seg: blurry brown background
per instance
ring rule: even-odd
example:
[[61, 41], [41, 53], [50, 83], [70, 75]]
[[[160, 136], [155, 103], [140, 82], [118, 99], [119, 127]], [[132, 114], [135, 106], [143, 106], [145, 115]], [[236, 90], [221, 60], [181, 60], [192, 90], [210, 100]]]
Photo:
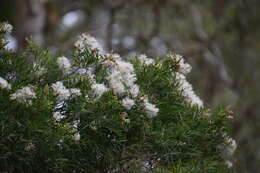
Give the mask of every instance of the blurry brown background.
[[18, 52], [25, 48], [25, 38], [31, 36], [39, 44], [50, 49], [55, 53], [63, 52], [70, 53], [68, 48], [72, 46], [76, 36], [84, 31], [96, 37], [102, 44], [108, 52], [112, 51], [122, 54], [125, 58], [143, 53], [153, 57], [163, 57], [167, 52], [172, 51], [184, 55], [186, 60], [193, 66], [193, 71], [188, 78], [206, 105], [212, 109], [223, 107], [227, 108], [234, 117], [234, 136], [238, 143], [238, 149], [236, 153], [236, 172], [247, 173], [255, 173], [260, 172], [260, 66], [260, 0], [254, 0], [139, 0], [0, 0], [0, 21], [8, 21], [15, 27], [13, 35], [6, 36], [10, 41], [8, 47]]

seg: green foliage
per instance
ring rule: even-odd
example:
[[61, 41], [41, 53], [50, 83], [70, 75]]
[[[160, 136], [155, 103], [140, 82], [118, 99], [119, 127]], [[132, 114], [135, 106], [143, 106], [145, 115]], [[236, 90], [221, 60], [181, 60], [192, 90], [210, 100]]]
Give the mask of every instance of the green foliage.
[[[15, 53], [0, 47], [0, 76], [5, 78], [12, 86], [10, 90], [0, 88], [0, 172], [51, 172], [55, 173], [64, 172], [133, 172], [177, 172], [181, 173], [192, 172], [230, 172], [225, 166], [221, 154], [225, 139], [223, 135], [229, 133], [227, 114], [222, 110], [212, 113], [206, 109], [193, 106], [186, 102], [181, 92], [177, 89], [179, 84], [174, 74], [178, 71], [178, 66], [169, 56], [164, 59], [156, 60], [155, 64], [147, 65], [142, 64], [138, 58], [132, 58], [131, 61], [134, 65], [141, 96], [148, 96], [149, 100], [161, 110], [155, 118], [148, 118], [143, 110], [142, 100], [136, 100], [136, 104], [128, 111], [122, 105], [121, 100], [124, 95], [116, 95], [110, 90], [97, 99], [91, 88], [90, 78], [85, 74], [76, 73], [79, 68], [95, 67], [96, 82], [108, 84], [105, 77], [107, 71], [99, 58], [101, 56], [97, 50], [88, 49], [81, 53], [75, 52], [71, 55], [73, 62], [72, 66], [74, 70], [68, 74], [61, 71], [56, 62], [56, 58], [48, 51], [29, 42], [29, 48], [24, 53]], [[80, 89], [81, 95], [59, 102], [51, 86], [58, 81], [62, 81], [67, 88], [75, 88]], [[23, 103], [10, 98], [10, 95], [25, 86], [30, 86], [36, 94], [36, 97], [31, 99], [31, 103]], [[57, 111], [65, 116], [61, 121], [57, 121], [52, 115]], [[76, 133], [80, 133], [80, 140], [75, 140]], [[77, 120], [81, 120], [75, 129], [74, 125]], [[145, 164], [151, 165], [145, 168]], [[125, 121], [126, 117], [130, 122]]]

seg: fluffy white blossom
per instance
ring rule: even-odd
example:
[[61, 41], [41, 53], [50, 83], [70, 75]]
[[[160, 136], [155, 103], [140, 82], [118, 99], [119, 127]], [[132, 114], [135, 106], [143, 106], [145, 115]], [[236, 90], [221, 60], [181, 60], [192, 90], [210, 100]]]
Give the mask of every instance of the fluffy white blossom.
[[123, 83], [122, 82], [123, 80], [120, 72], [115, 70], [116, 71], [110, 72], [112, 73], [108, 75], [107, 78], [107, 79], [109, 83], [109, 87], [117, 94], [123, 94], [125, 91], [125, 87]]
[[10, 90], [11, 88], [11, 86], [4, 78], [0, 77], [0, 88]]
[[135, 97], [137, 96], [139, 92], [139, 88], [135, 83], [137, 79], [136, 76], [133, 65], [131, 63], [121, 60], [120, 56], [116, 54], [108, 54], [105, 56], [105, 60], [103, 63], [107, 68], [107, 72], [108, 74], [107, 79], [109, 83], [110, 89], [111, 87], [116, 94], [122, 94], [126, 92], [128, 92]]
[[192, 68], [190, 64], [184, 62], [184, 60], [182, 56], [177, 54], [173, 54], [171, 55], [170, 55], [173, 60], [178, 63], [178, 67], [179, 67], [178, 71], [183, 74], [185, 75], [189, 73], [190, 73]]
[[147, 56], [143, 54], [138, 57], [138, 58], [141, 63], [145, 65], [150, 65], [154, 64], [154, 60], [150, 58], [147, 58]]
[[70, 89], [69, 90], [70, 94], [73, 96], [81, 96], [81, 92], [80, 89], [74, 88]]
[[80, 133], [78, 132], [76, 132], [73, 137], [73, 138], [76, 142], [80, 140]]
[[122, 105], [128, 110], [130, 110], [135, 103], [135, 101], [127, 97], [128, 98], [124, 98], [122, 101]]
[[65, 116], [63, 115], [59, 112], [54, 112], [53, 115], [53, 119], [54, 117], [56, 121], [58, 121], [62, 120]]
[[135, 98], [138, 96], [139, 92], [139, 86], [136, 84], [134, 84], [134, 85], [130, 87], [129, 91], [132, 97]]
[[24, 150], [28, 152], [34, 151], [36, 149], [35, 145], [31, 142], [29, 143], [25, 146]]
[[35, 64], [34, 62], [33, 67], [35, 71], [36, 76], [38, 77], [42, 75], [47, 72], [47, 69], [43, 67], [36, 63]]
[[121, 73], [122, 79], [124, 83], [127, 87], [132, 87], [137, 79], [136, 76], [136, 74], [134, 72], [134, 68], [132, 64], [131, 63], [119, 60], [118, 62], [117, 60], [117, 68], [120, 73]]
[[28, 87], [23, 87], [22, 89], [18, 89], [15, 93], [11, 94], [10, 99], [20, 101], [18, 102], [32, 104], [32, 101], [30, 101], [34, 98], [36, 98], [36, 95], [32, 88], [27, 86]]
[[76, 41], [74, 45], [79, 52], [81, 53], [85, 51], [86, 49], [97, 50], [101, 53], [103, 53], [103, 49], [100, 43], [93, 37], [84, 33], [82, 35], [78, 36], [78, 40]]
[[66, 89], [66, 88], [63, 84], [62, 82], [57, 82], [53, 84], [51, 85], [53, 86], [51, 86], [56, 94], [58, 95], [58, 100], [66, 100], [70, 97], [70, 93], [68, 89]]
[[60, 69], [65, 73], [69, 73], [71, 69], [71, 64], [69, 60], [70, 59], [65, 58], [67, 57], [61, 56], [63, 57], [58, 57], [57, 59], [57, 63]]
[[226, 159], [225, 164], [228, 168], [232, 168], [233, 166], [233, 165], [232, 161], [228, 160], [227, 161]]
[[236, 142], [233, 138], [229, 137], [226, 137], [226, 142], [228, 145], [226, 149], [227, 155], [232, 156], [234, 153], [237, 147], [237, 143]]
[[159, 111], [158, 107], [157, 109], [155, 105], [148, 102], [148, 98], [145, 96], [143, 97], [141, 97], [141, 101], [143, 102], [144, 110], [149, 118], [153, 118], [153, 117], [157, 116], [157, 115]]
[[193, 88], [191, 84], [187, 81], [185, 76], [184, 75], [180, 73], [176, 73], [176, 79], [177, 79], [179, 83], [179, 87], [178, 89], [183, 95], [188, 103], [189, 103], [193, 106], [203, 107], [203, 103], [201, 99], [197, 96], [193, 90]]
[[57, 94], [59, 102], [60, 101], [66, 100], [71, 96], [80, 96], [81, 94], [80, 90], [79, 89], [71, 88], [73, 89], [68, 89], [64, 86], [62, 82], [59, 81], [57, 82], [53, 84], [52, 84], [51, 88], [52, 87], [55, 93], [56, 94]]
[[13, 26], [8, 23], [7, 24], [6, 22], [2, 24], [0, 28], [1, 33], [2, 32], [11, 33], [13, 29]]
[[108, 91], [107, 87], [103, 84], [98, 84], [96, 83], [91, 86], [91, 87], [98, 99], [99, 98], [104, 94], [104, 93]]

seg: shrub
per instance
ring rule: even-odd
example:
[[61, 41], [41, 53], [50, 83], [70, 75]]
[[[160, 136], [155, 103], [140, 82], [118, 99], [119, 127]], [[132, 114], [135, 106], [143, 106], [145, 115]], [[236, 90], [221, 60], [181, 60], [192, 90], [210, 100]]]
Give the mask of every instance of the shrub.
[[[194, 92], [185, 75], [190, 72], [191, 68], [189, 64], [185, 63], [181, 56], [174, 54], [169, 54], [163, 59], [150, 59], [143, 55], [125, 61], [118, 54], [104, 54], [101, 46], [93, 37], [82, 34], [75, 43], [75, 47], [71, 52], [69, 59], [64, 56], [56, 58], [50, 51], [40, 47], [29, 41], [27, 50], [17, 53], [5, 48], [6, 42], [2, 41], [0, 51], [0, 172], [22, 172], [26, 173], [35, 172], [51, 172], [55, 173], [62, 172], [115, 173], [130, 172], [231, 172], [225, 166], [222, 153], [229, 145], [227, 134], [229, 133], [227, 113], [223, 110], [212, 112], [204, 107], [202, 102]], [[0, 30], [2, 39], [7, 29], [3, 26]]]

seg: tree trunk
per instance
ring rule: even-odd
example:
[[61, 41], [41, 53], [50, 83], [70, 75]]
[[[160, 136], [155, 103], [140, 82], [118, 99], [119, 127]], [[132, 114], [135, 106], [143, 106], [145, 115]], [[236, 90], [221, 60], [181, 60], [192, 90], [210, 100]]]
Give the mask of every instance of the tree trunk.
[[44, 0], [17, 0], [17, 33], [18, 47], [18, 51], [20, 51], [25, 48], [26, 42], [25, 38], [32, 37], [33, 40], [38, 44], [42, 45], [44, 42], [43, 32], [45, 21], [45, 19]]

